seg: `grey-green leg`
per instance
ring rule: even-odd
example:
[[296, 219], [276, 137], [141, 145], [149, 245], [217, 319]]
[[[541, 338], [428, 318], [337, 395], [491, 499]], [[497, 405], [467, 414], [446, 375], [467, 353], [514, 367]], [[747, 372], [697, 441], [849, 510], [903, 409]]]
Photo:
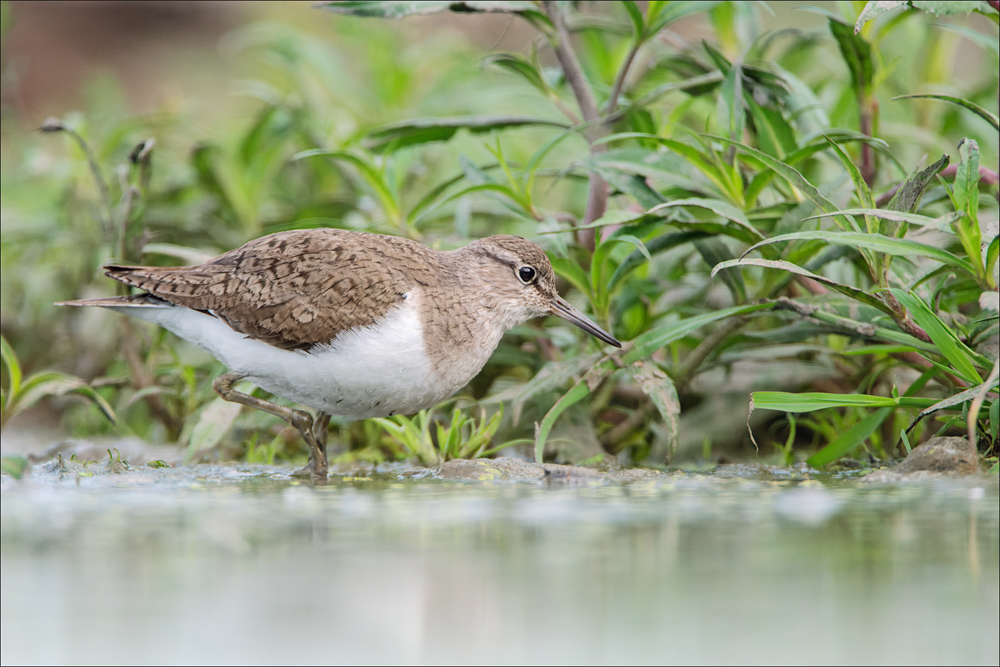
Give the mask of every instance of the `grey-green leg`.
[[306, 411], [280, 406], [235, 390], [234, 384], [244, 378], [242, 374], [231, 372], [217, 377], [213, 383], [213, 389], [225, 400], [242, 404], [277, 416], [296, 428], [302, 436], [310, 450], [310, 462], [308, 466], [292, 474], [298, 476], [309, 476], [316, 481], [325, 481], [328, 476], [328, 465], [326, 455], [327, 428], [331, 417], [323, 412], [315, 418]]

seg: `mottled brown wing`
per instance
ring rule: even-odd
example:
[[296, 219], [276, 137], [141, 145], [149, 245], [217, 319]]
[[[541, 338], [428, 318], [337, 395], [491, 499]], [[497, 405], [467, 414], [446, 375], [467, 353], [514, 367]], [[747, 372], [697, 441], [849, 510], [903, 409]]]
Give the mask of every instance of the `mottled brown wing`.
[[407, 268], [416, 268], [418, 274], [426, 275], [439, 268], [433, 251], [417, 243], [401, 238], [328, 229], [282, 232], [263, 237], [196, 267], [164, 268], [106, 266], [106, 275], [180, 306], [211, 313], [227, 322], [234, 330], [283, 349], [306, 349], [318, 343], [328, 343], [341, 331], [373, 324], [422, 280]]

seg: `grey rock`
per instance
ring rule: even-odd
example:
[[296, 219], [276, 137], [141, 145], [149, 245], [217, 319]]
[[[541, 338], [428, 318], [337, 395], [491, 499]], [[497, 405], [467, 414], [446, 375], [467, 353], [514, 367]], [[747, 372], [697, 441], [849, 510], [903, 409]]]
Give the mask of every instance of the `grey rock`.
[[877, 470], [861, 479], [867, 482], [914, 481], [948, 475], [967, 475], [979, 472], [978, 455], [972, 451], [966, 438], [962, 437], [936, 437], [913, 449], [904, 461], [894, 468], [885, 470]]

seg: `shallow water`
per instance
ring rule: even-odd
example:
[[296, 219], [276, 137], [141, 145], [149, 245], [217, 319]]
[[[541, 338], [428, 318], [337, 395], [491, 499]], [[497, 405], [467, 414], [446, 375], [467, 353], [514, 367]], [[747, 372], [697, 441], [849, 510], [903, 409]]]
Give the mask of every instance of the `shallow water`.
[[321, 489], [295, 483], [275, 468], [242, 466], [130, 472], [82, 477], [36, 472], [20, 482], [3, 476], [0, 611], [2, 663], [201, 663], [205, 662], [478, 663], [992, 663], [1000, 662], [1000, 501], [995, 477], [877, 486], [846, 479], [769, 482], [687, 475], [619, 483], [465, 483], [396, 477], [340, 479]]

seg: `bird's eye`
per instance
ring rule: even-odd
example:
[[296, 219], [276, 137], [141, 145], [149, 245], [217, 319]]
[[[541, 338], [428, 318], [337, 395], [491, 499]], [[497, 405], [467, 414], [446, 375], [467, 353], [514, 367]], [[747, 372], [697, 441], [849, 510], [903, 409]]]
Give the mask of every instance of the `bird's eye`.
[[527, 284], [531, 282], [535, 279], [536, 275], [536, 271], [533, 267], [529, 266], [523, 266], [518, 269], [518, 277], [523, 283]]

